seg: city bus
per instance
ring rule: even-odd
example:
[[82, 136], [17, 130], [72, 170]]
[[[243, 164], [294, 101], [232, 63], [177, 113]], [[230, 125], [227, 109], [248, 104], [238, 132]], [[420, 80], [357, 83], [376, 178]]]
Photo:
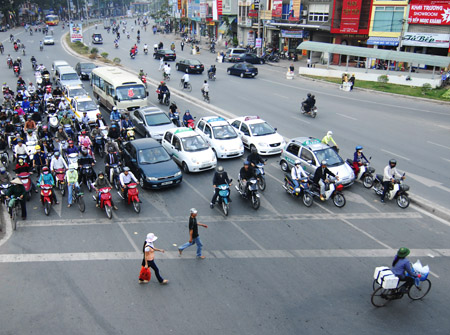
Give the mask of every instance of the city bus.
[[91, 74], [91, 82], [93, 89], [93, 94], [97, 101], [110, 111], [112, 110], [112, 107], [116, 107], [120, 110], [126, 110], [130, 111], [142, 107], [147, 106], [147, 99], [148, 93], [142, 81], [136, 76], [116, 67], [98, 67], [93, 70]]
[[45, 23], [50, 26], [55, 26], [59, 24], [59, 17], [56, 15], [50, 14], [48, 15], [47, 15], [45, 19]]

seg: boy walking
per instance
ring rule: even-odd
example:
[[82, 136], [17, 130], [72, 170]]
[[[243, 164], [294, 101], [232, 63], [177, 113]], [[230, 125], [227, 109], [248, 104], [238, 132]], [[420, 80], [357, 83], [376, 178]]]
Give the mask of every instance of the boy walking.
[[198, 223], [196, 218], [198, 213], [196, 209], [191, 207], [190, 211], [189, 226], [189, 242], [186, 243], [180, 247], [179, 248], [178, 250], [181, 257], [183, 250], [190, 246], [194, 244], [197, 244], [197, 258], [203, 259], [206, 257], [202, 255], [202, 246], [203, 246], [198, 233], [198, 226], [201, 226], [205, 228], [209, 228], [206, 224]]

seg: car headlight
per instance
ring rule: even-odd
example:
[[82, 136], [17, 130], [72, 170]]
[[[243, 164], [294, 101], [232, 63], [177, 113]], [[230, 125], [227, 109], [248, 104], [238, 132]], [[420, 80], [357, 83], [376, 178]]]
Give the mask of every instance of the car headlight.
[[259, 145], [257, 146], [266, 147], [268, 146], [267, 143], [264, 142], [261, 142], [257, 144]]
[[150, 181], [157, 181], [157, 178], [155, 177], [147, 177], [147, 180]]
[[211, 159], [212, 161], [216, 160], [216, 156], [214, 152], [212, 154], [212, 158]]
[[225, 149], [224, 145], [221, 145], [220, 148], [221, 150], [225, 150]]
[[182, 173], [183, 172], [179, 171], [175, 174], [175, 177], [178, 177], [182, 175]]
[[243, 150], [244, 148], [243, 144], [240, 144], [239, 146], [239, 150]]
[[194, 164], [197, 163], [197, 159], [194, 157], [192, 157], [191, 160]]

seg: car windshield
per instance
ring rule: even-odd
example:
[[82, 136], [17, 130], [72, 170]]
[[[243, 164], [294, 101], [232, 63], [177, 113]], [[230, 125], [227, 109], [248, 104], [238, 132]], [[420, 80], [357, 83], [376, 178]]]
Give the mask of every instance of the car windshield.
[[336, 151], [330, 148], [324, 148], [326, 149], [319, 150], [314, 152], [317, 158], [318, 162], [320, 162], [324, 160], [327, 162], [327, 166], [330, 167], [339, 166], [343, 164], [344, 163], [342, 159], [336, 152]]
[[51, 36], [45, 36], [44, 39], [47, 40], [53, 40], [53, 37]]
[[251, 132], [253, 136], [263, 136], [273, 134], [276, 132], [274, 128], [267, 123], [265, 122], [261, 123], [251, 124], [250, 126]]
[[86, 111], [90, 111], [97, 110], [97, 105], [92, 101], [82, 101], [78, 102], [78, 111], [82, 111], [80, 112]]
[[61, 80], [77, 80], [79, 79], [77, 74], [75, 73], [67, 73], [69, 74], [64, 74], [61, 76]]
[[76, 89], [71, 89], [69, 92], [69, 96], [72, 97], [78, 96], [87, 95], [87, 92], [82, 88], [74, 88]]
[[205, 150], [209, 148], [208, 144], [202, 139], [200, 135], [196, 135], [198, 136], [187, 137], [185, 138], [181, 138], [182, 144], [185, 151], [190, 152], [201, 151]]
[[96, 65], [91, 63], [87, 63], [85, 64], [81, 64], [80, 66], [81, 70], [88, 70], [96, 68]]
[[225, 125], [221, 126], [217, 126], [213, 127], [214, 138], [220, 140], [224, 140], [237, 138], [237, 135], [233, 128], [229, 125]]
[[147, 125], [152, 126], [157, 126], [161, 125], [170, 124], [171, 122], [167, 115], [163, 113], [154, 113], [156, 114], [151, 114], [145, 115], [145, 117]]
[[146, 98], [146, 93], [144, 85], [141, 85], [137, 84], [135, 85], [121, 86], [116, 88], [117, 96], [117, 97], [120, 101], [125, 100], [143, 99]]
[[138, 156], [140, 165], [141, 164], [154, 164], [170, 160], [171, 158], [168, 153], [167, 153], [163, 147], [154, 147], [156, 148], [151, 148], [138, 150]]

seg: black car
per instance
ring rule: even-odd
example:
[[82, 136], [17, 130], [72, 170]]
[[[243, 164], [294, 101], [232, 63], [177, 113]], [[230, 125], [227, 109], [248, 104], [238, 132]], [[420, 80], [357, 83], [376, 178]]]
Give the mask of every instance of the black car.
[[183, 72], [188, 73], [197, 73], [201, 74], [204, 70], [204, 66], [201, 62], [196, 59], [184, 59], [176, 63], [176, 69]]
[[84, 80], [83, 79], [89, 80], [90, 79], [90, 75], [93, 69], [97, 67], [94, 63], [86, 62], [78, 62], [75, 67], [75, 70], [80, 78], [80, 79]]
[[258, 74], [258, 70], [254, 65], [245, 63], [237, 63], [227, 69], [227, 73], [230, 75], [237, 75], [241, 77], [242, 78], [247, 76], [252, 78], [256, 76]]
[[176, 53], [173, 51], [171, 50], [159, 49], [158, 50], [154, 52], [153, 56], [154, 58], [159, 60], [159, 59], [163, 58], [164, 61], [175, 61], [176, 59]]
[[99, 33], [94, 33], [92, 36], [92, 43], [95, 44], [103, 44], [103, 39], [101, 34]]
[[158, 189], [178, 185], [182, 180], [182, 173], [177, 164], [173, 161], [171, 157], [157, 140], [149, 138], [143, 138], [124, 143], [123, 152], [123, 158], [125, 166], [128, 166], [139, 181], [140, 186], [144, 188]]
[[244, 62], [252, 64], [264, 64], [265, 62], [265, 60], [263, 58], [259, 57], [255, 54], [251, 53], [242, 53], [244, 54], [240, 54], [231, 56], [232, 60], [229, 61], [236, 62]]

